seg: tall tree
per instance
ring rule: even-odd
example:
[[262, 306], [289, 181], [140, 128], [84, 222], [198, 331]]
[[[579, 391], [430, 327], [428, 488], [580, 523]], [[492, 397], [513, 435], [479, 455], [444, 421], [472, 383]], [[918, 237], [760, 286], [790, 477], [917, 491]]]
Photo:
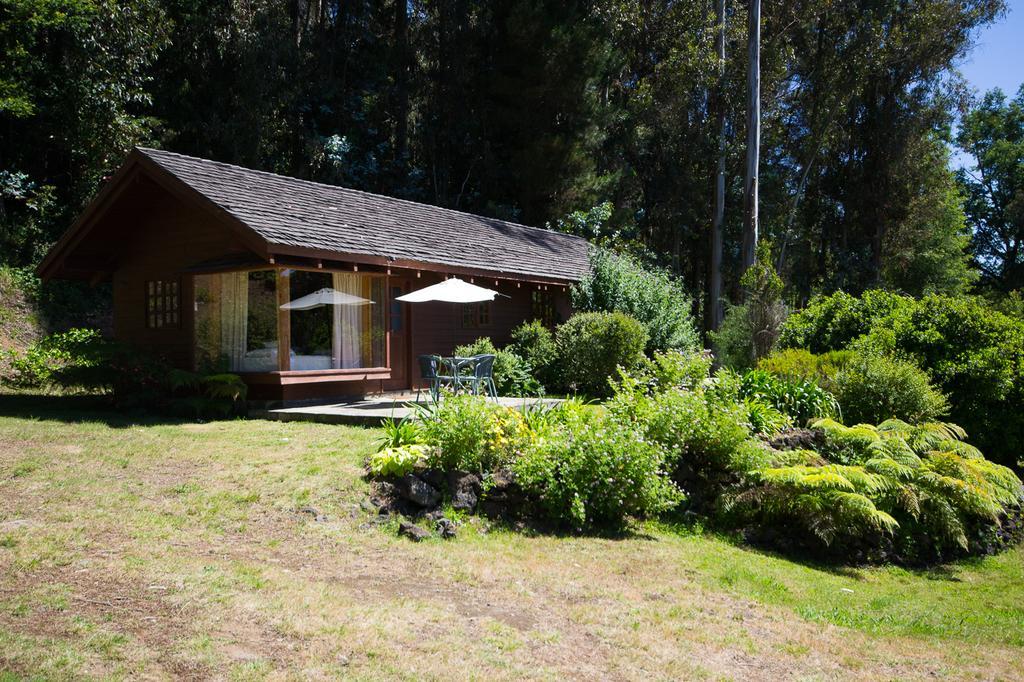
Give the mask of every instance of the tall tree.
[[1024, 288], [1024, 84], [1013, 99], [1009, 99], [998, 89], [988, 92], [980, 102], [966, 113], [961, 122], [957, 144], [973, 160], [973, 168], [959, 170], [957, 176], [966, 196], [965, 209], [973, 231], [974, 246], [985, 283], [998, 290], [1005, 292]]
[[760, 100], [761, 78], [760, 64], [761, 52], [761, 0], [750, 0], [748, 14], [748, 67], [746, 167], [744, 201], [745, 205], [745, 219], [742, 250], [742, 268], [745, 270], [754, 264], [759, 233], [759, 185], [761, 126], [761, 104]]
[[718, 60], [718, 82], [716, 86], [716, 109], [718, 144], [718, 156], [715, 180], [714, 203], [712, 225], [710, 234], [707, 293], [705, 308], [705, 325], [707, 330], [716, 332], [722, 321], [722, 260], [725, 201], [726, 166], [727, 159], [726, 148], [726, 126], [727, 114], [724, 97], [726, 60], [726, 13], [725, 0], [716, 0], [716, 26], [715, 47]]

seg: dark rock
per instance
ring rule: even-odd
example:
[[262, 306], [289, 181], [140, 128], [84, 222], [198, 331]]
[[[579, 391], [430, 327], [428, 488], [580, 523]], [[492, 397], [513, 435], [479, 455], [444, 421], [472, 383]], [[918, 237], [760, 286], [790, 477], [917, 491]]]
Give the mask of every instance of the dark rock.
[[430, 537], [430, 533], [426, 530], [410, 522], [402, 521], [399, 526], [398, 535], [407, 537], [413, 541], [418, 542]]
[[414, 474], [408, 474], [400, 480], [397, 491], [400, 496], [422, 507], [434, 507], [441, 501], [441, 494], [437, 489]]
[[420, 479], [436, 489], [443, 489], [446, 483], [446, 475], [442, 470], [436, 469], [426, 469], [422, 471], [416, 472], [416, 474]]
[[378, 508], [378, 513], [383, 516], [387, 515], [396, 514], [412, 517], [418, 515], [421, 511], [421, 507], [414, 503], [403, 498], [395, 498], [387, 501]]
[[482, 483], [480, 477], [474, 474], [466, 472], [454, 471], [448, 473], [447, 484], [452, 496], [452, 507], [459, 510], [471, 511], [475, 508], [482, 490]]
[[503, 471], [499, 471], [492, 475], [488, 488], [478, 501], [478, 509], [486, 516], [491, 519], [500, 519], [507, 522], [517, 519], [523, 514], [526, 499], [520, 487], [515, 482], [510, 473]]
[[444, 518], [444, 512], [439, 509], [435, 509], [427, 512], [422, 516], [428, 521], [435, 522], [443, 518]]
[[779, 450], [793, 450], [797, 449], [816, 450], [820, 449], [824, 444], [824, 433], [819, 430], [800, 428], [786, 430], [780, 433], [767, 442], [773, 448]]
[[456, 525], [452, 520], [445, 518], [440, 518], [435, 523], [435, 530], [443, 539], [451, 539], [456, 537]]
[[372, 487], [370, 497], [370, 503], [379, 509], [387, 506], [399, 495], [395, 485], [389, 482], [383, 481], [376, 481]]
[[453, 493], [452, 500], [452, 507], [457, 510], [471, 511], [477, 506], [478, 498], [476, 494], [471, 490], [460, 490]]
[[307, 514], [313, 517], [315, 521], [319, 522], [323, 522], [327, 521], [327, 517], [319, 512], [316, 508], [307, 506], [308, 507], [303, 507], [298, 510], [299, 513]]
[[447, 483], [448, 487], [452, 492], [462, 489], [470, 489], [478, 495], [482, 492], [482, 482], [480, 476], [473, 473], [462, 471], [451, 471], [447, 473]]

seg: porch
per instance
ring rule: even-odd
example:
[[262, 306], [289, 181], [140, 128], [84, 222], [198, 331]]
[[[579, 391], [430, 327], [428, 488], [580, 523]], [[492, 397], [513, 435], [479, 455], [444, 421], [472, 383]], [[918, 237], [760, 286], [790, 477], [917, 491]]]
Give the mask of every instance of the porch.
[[[378, 426], [385, 420], [391, 418], [398, 420], [414, 414], [418, 395], [414, 392], [404, 392], [354, 398], [343, 400], [290, 403], [278, 406], [272, 404], [249, 410], [249, 418], [283, 421], [298, 421], [369, 426]], [[560, 403], [561, 399], [547, 398], [499, 397], [496, 401], [505, 407], [522, 408], [538, 405], [553, 406]], [[425, 390], [418, 397], [419, 405], [427, 404], [431, 398]]]

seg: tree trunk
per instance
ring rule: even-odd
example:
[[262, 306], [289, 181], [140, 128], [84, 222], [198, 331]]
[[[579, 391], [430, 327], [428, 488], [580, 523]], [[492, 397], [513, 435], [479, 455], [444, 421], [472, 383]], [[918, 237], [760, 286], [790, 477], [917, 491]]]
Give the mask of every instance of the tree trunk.
[[760, 125], [760, 18], [761, 0], [750, 0], [748, 34], [749, 63], [748, 68], [748, 109], [747, 160], [745, 186], [745, 221], [742, 251], [742, 267], [744, 271], [754, 264], [758, 235], [758, 188]]
[[718, 158], [715, 185], [714, 212], [710, 240], [706, 313], [706, 328], [710, 331], [716, 331], [722, 322], [722, 275], [721, 271], [723, 238], [726, 156], [726, 117], [724, 92], [726, 20], [725, 15], [725, 0], [716, 0], [716, 49], [718, 60], [718, 73], [719, 77], [717, 99]]

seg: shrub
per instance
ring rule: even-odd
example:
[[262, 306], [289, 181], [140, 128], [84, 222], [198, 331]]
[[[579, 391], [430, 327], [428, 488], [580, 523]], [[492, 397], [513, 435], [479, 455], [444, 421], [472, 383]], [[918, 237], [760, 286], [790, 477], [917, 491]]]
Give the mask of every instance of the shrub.
[[421, 409], [419, 436], [423, 442], [435, 447], [428, 460], [431, 466], [448, 471], [459, 470], [481, 473], [494, 470], [510, 461], [527, 447], [531, 435], [523, 415], [516, 410], [500, 406], [482, 396], [464, 395], [445, 396], [439, 403]]
[[753, 370], [742, 376], [740, 392], [742, 397], [760, 401], [775, 408], [793, 419], [797, 424], [802, 425], [815, 418], [830, 416], [837, 416], [840, 412], [840, 404], [832, 394], [820, 387], [813, 381], [805, 379], [788, 379], [780, 377], [763, 370]]
[[525, 360], [532, 370], [534, 378], [542, 385], [550, 389], [555, 387], [558, 381], [557, 372], [557, 362], [558, 352], [553, 333], [539, 319], [521, 324], [511, 332], [511, 344], [505, 349], [514, 353]]
[[55, 387], [55, 374], [66, 367], [78, 365], [93, 365], [101, 360], [99, 350], [105, 342], [97, 330], [89, 329], [72, 329], [65, 332], [50, 335], [29, 346], [22, 354], [7, 351], [9, 374], [3, 378], [4, 383], [16, 388], [29, 389], [48, 388]]
[[[691, 508], [712, 508], [715, 500], [727, 486], [735, 484], [747, 471], [768, 465], [768, 451], [755, 441], [751, 419], [753, 408], [739, 397], [739, 378], [727, 370], [722, 370], [711, 380], [707, 375], [708, 364], [704, 364], [704, 379], [685, 386], [652, 383], [642, 374], [624, 374], [615, 385], [615, 395], [607, 404], [608, 411], [621, 421], [632, 423], [644, 439], [659, 444], [666, 451], [666, 463], [674, 478], [689, 495]], [[768, 415], [767, 410], [754, 415], [754, 419]]]
[[647, 335], [642, 325], [634, 319], [624, 314], [617, 313], [582, 313], [575, 315], [557, 329], [556, 338], [564, 383], [568, 388], [596, 398], [608, 396], [611, 390], [608, 378], [616, 375], [619, 367], [629, 371], [641, 364], [644, 357], [643, 352], [647, 342]]
[[799, 464], [763, 469], [750, 476], [751, 487], [729, 498], [731, 510], [739, 510], [761, 524], [779, 527], [793, 524], [822, 545], [839, 547], [849, 561], [853, 549], [866, 558], [884, 558], [889, 550], [902, 562], [930, 561], [965, 553], [985, 534], [983, 529], [999, 523], [1000, 518], [1021, 504], [1024, 487], [1013, 471], [984, 459], [976, 449], [962, 441], [966, 434], [956, 425], [940, 423], [913, 425], [894, 419], [877, 425], [844, 426], [829, 419], [814, 425], [825, 434], [828, 461], [822, 464]]
[[377, 451], [370, 456], [368, 463], [369, 472], [374, 476], [391, 477], [401, 477], [411, 472], [418, 466], [426, 463], [426, 459], [430, 451], [430, 447], [422, 444], [408, 444], [394, 447], [387, 447]]
[[949, 406], [947, 398], [930, 385], [927, 374], [912, 363], [889, 357], [860, 353], [855, 355], [835, 377], [835, 392], [842, 410], [843, 420], [848, 424], [877, 423], [894, 418], [914, 423], [934, 421], [948, 414]]
[[679, 280], [664, 270], [641, 263], [631, 256], [616, 253], [595, 247], [590, 254], [591, 272], [572, 289], [572, 301], [574, 309], [581, 312], [616, 312], [625, 313], [640, 322], [646, 332], [645, 351], [650, 354], [666, 349], [694, 350], [702, 346], [691, 315], [692, 302]]
[[949, 418], [966, 429], [980, 448], [998, 461], [1009, 464], [1018, 459], [1024, 438], [1024, 336], [1024, 322], [993, 310], [982, 298], [933, 296], [924, 297], [912, 307], [900, 310], [875, 328], [873, 336], [888, 335], [895, 352], [907, 356], [925, 370], [936, 387], [948, 396], [950, 403]]
[[859, 299], [842, 294], [816, 299], [806, 310], [791, 317], [783, 333], [783, 344], [789, 346], [802, 345], [813, 351], [837, 350], [853, 344], [877, 354], [889, 354], [912, 361], [925, 371], [936, 388], [947, 395], [950, 405], [949, 417], [970, 431], [978, 445], [997, 461], [1008, 463], [1016, 461], [1020, 443], [1024, 441], [1024, 413], [1018, 407], [1024, 400], [1024, 321], [999, 312], [979, 297], [930, 295], [918, 300], [885, 292], [868, 291]]
[[94, 329], [73, 329], [46, 337], [31, 346], [22, 355], [13, 355], [8, 363], [13, 373], [3, 381], [15, 387], [37, 389], [110, 394], [120, 407], [144, 407], [197, 416], [226, 416], [241, 408], [248, 388], [238, 375], [224, 373], [204, 375], [173, 368], [161, 359], [139, 351], [126, 344], [105, 339]]
[[821, 354], [815, 354], [803, 349], [786, 349], [776, 351], [758, 361], [756, 368], [790, 381], [813, 381], [826, 390], [833, 391], [836, 376], [853, 355], [852, 351], [831, 351]]
[[741, 305], [729, 307], [718, 331], [710, 333], [711, 339], [720, 363], [724, 366], [737, 370], [751, 369], [758, 359], [766, 355], [774, 348], [788, 311], [781, 298], [784, 285], [775, 270], [771, 254], [770, 242], [763, 240], [758, 243], [756, 261], [742, 276], [741, 283], [746, 293], [746, 301]]
[[533, 376], [530, 365], [524, 358], [509, 350], [498, 350], [490, 338], [482, 337], [470, 344], [460, 346], [455, 349], [455, 355], [462, 357], [485, 354], [492, 354], [496, 356], [493, 368], [493, 377], [498, 394], [506, 396], [536, 396], [543, 395], [545, 389]]
[[489, 461], [485, 454], [491, 412], [496, 408], [484, 397], [468, 395], [451, 395], [428, 407], [421, 408], [420, 430], [424, 442], [437, 447], [431, 463], [444, 470], [462, 470], [482, 472], [493, 467], [495, 462]]
[[802, 348], [814, 353], [843, 349], [854, 340], [868, 333], [876, 323], [898, 311], [913, 307], [915, 299], [881, 290], [868, 290], [858, 298], [842, 292], [813, 299], [805, 309], [790, 316], [783, 325], [779, 341], [779, 348]]
[[729, 305], [719, 329], [708, 334], [717, 360], [720, 365], [736, 370], [745, 370], [751, 368], [755, 364], [752, 327], [750, 323], [749, 308], [745, 305]]
[[557, 410], [558, 427], [554, 436], [539, 440], [520, 457], [514, 460], [511, 468], [517, 482], [536, 499], [547, 519], [579, 529], [623, 527], [629, 518], [651, 516], [671, 508], [681, 500], [682, 494], [669, 478], [664, 468], [665, 456], [661, 448], [643, 438], [631, 427], [579, 403], [570, 401]]

